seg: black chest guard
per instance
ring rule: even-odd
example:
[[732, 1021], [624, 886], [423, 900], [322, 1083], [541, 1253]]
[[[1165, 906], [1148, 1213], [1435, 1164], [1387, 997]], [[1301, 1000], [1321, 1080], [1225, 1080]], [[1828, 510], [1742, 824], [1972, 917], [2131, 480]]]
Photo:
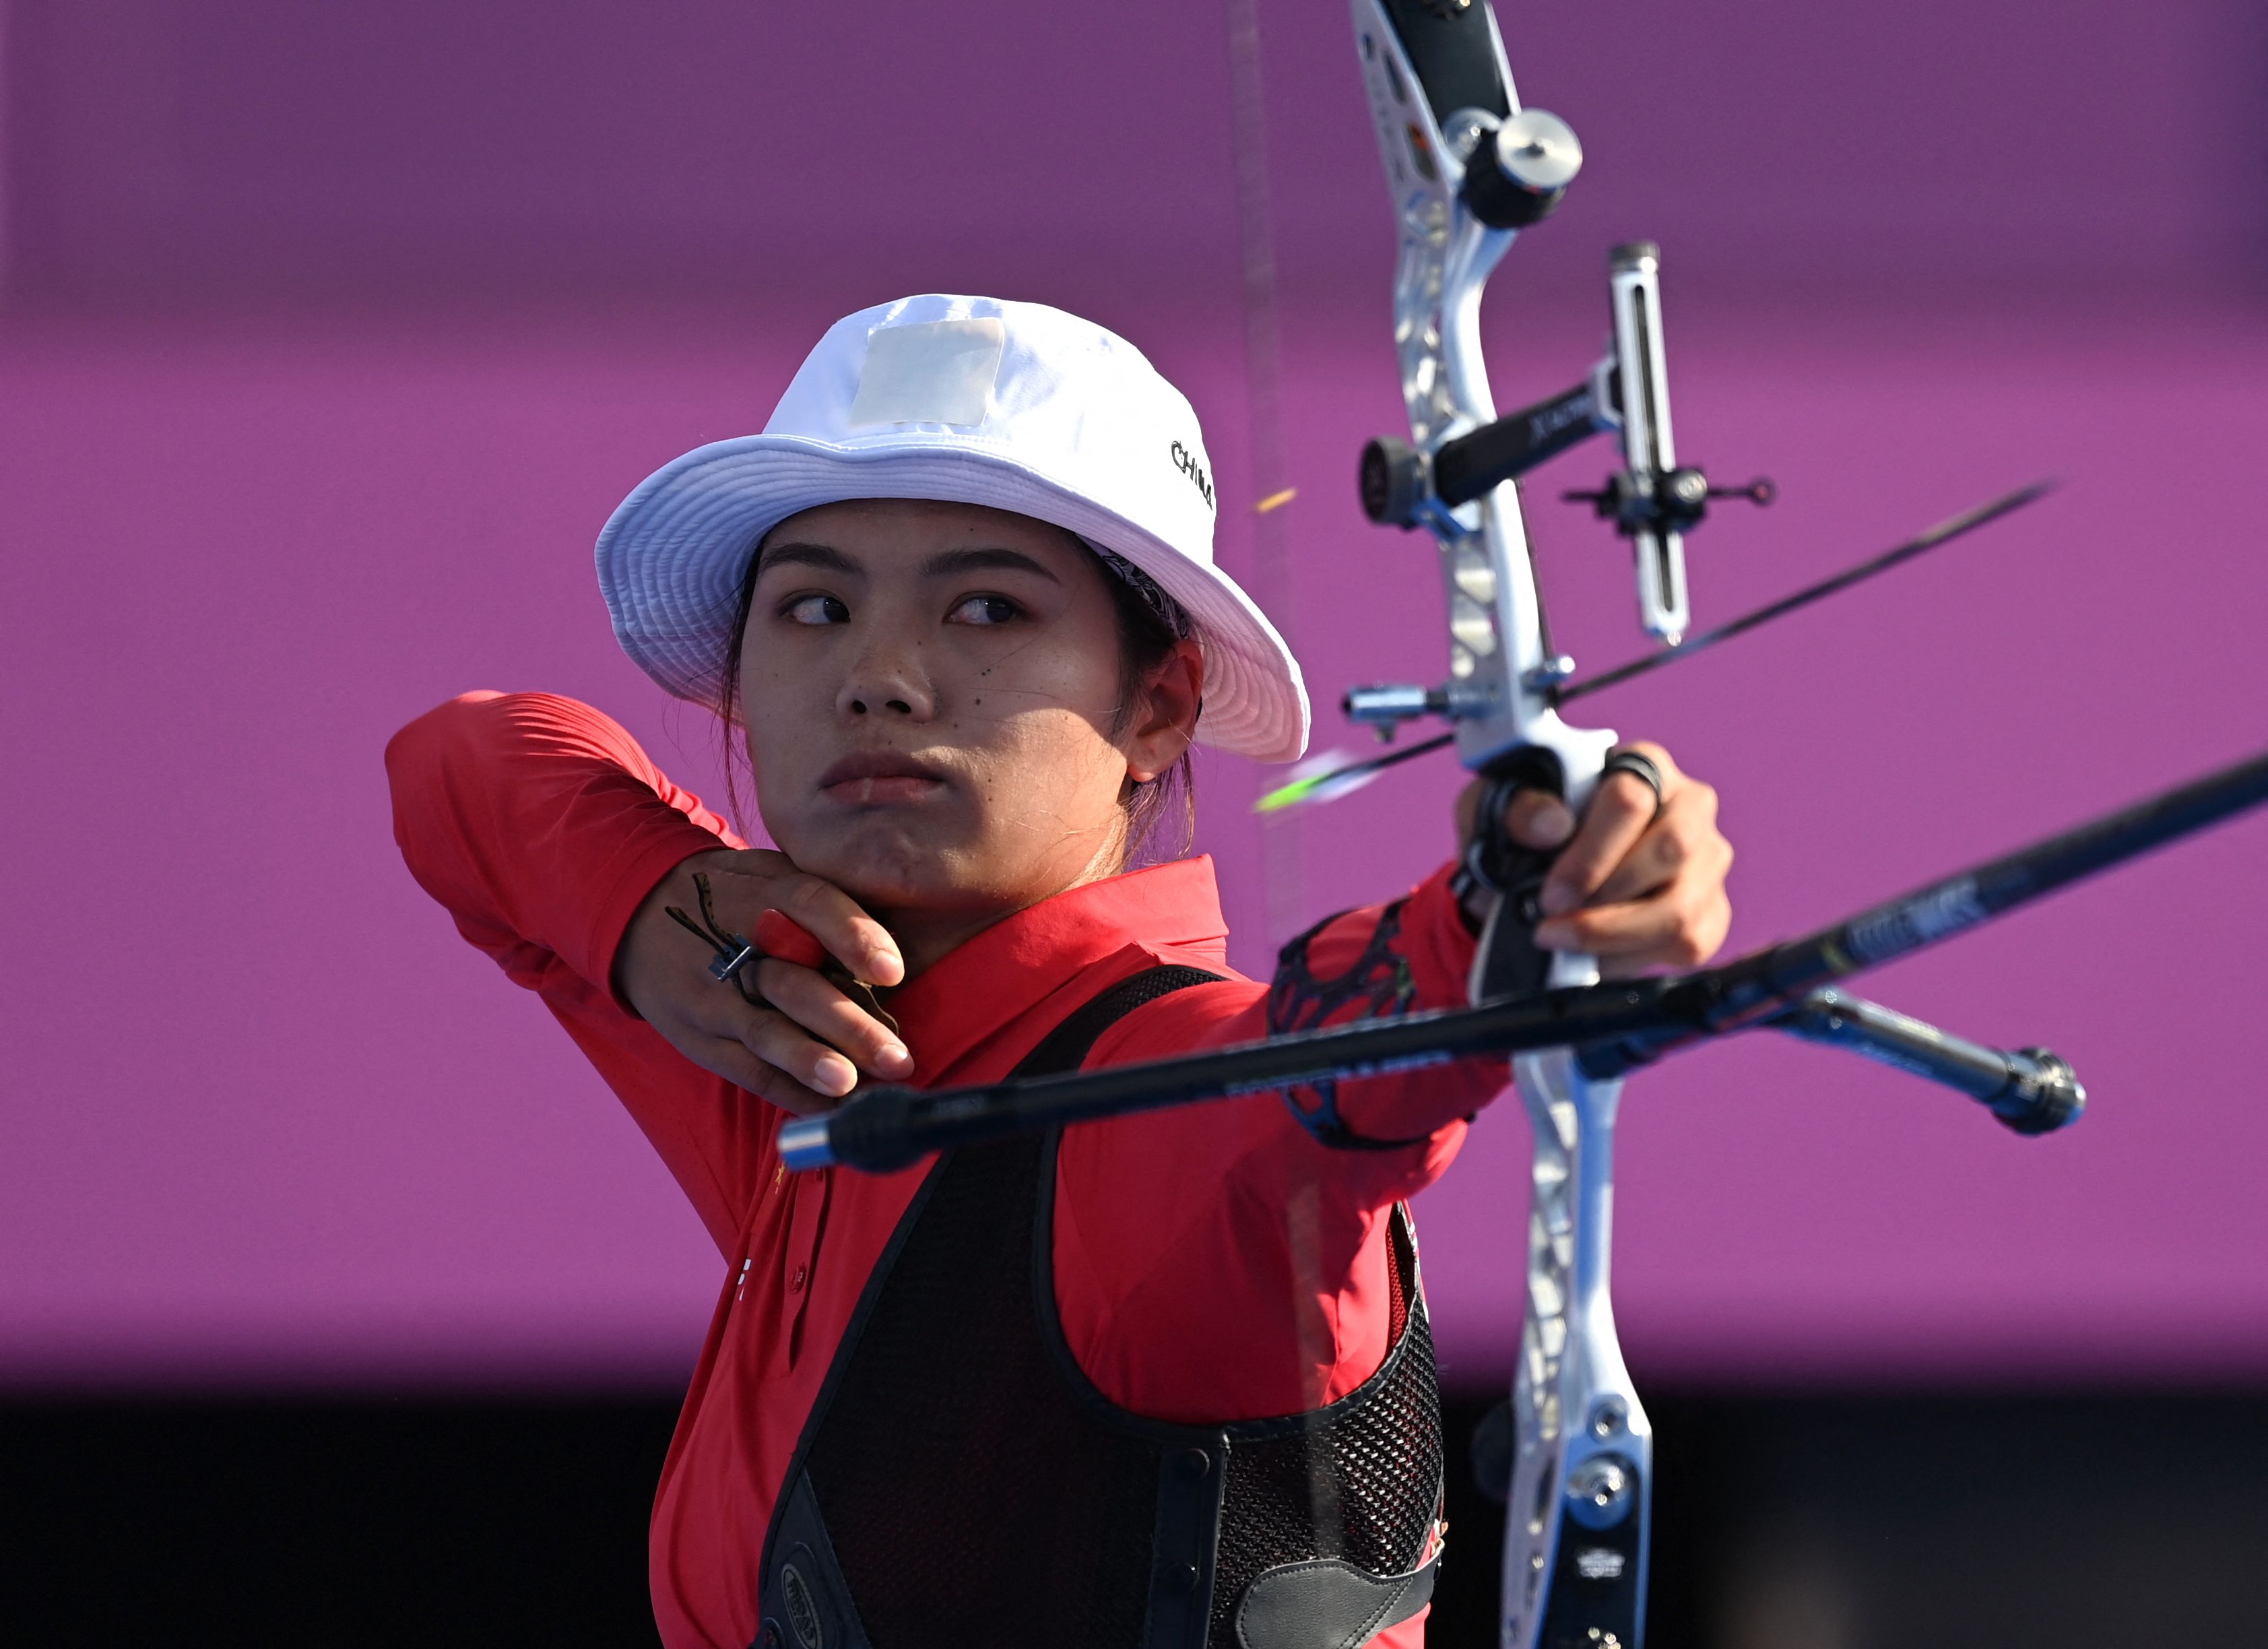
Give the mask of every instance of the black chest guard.
[[[758, 1649], [992, 1649], [1005, 1645], [1090, 1649], [1351, 1649], [1419, 1609], [1432, 1594], [1433, 1564], [1421, 1564], [1440, 1507], [1443, 1463], [1433, 1356], [1405, 1210], [1392, 1215], [1395, 1334], [1382, 1366], [1354, 1393], [1320, 1410], [1276, 1420], [1190, 1426], [1147, 1420], [1115, 1406], [1088, 1382], [1064, 1341], [1054, 1300], [1051, 1233], [1056, 1140], [1052, 1135], [960, 1150], [939, 1159], [920, 1188], [868, 1282], [806, 1427], [765, 1541]], [[1162, 966], [1123, 982], [1073, 1014], [1018, 1068], [1026, 1077], [1074, 1070], [1108, 1025], [1145, 1002], [1215, 976], [1193, 968]]]

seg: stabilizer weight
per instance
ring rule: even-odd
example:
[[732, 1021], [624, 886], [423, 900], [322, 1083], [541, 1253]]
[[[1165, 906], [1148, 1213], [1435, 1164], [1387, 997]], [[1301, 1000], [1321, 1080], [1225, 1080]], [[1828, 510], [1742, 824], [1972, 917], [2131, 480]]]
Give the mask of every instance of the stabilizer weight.
[[1827, 987], [1812, 992], [1796, 1009], [1766, 1022], [1806, 1040], [1835, 1045], [1957, 1089], [1984, 1102], [2002, 1123], [2021, 1134], [2051, 1133], [2077, 1120], [2086, 1106], [2086, 1093], [2069, 1062], [2048, 1049], [2003, 1049], [1977, 1043], [1872, 1002]]

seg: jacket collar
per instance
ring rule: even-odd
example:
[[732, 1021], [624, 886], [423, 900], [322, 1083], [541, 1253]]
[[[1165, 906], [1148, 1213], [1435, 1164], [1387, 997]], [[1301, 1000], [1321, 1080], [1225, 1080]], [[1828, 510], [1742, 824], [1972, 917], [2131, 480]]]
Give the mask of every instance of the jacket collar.
[[[911, 1083], [926, 1086], [950, 1077], [961, 1059], [1036, 1008], [1084, 970], [1131, 946], [1150, 953], [1173, 951], [1178, 959], [1226, 972], [1226, 931], [1211, 857], [1199, 856], [1105, 879], [1060, 893], [1006, 917], [955, 948], [910, 983], [884, 997], [917, 1063]], [[1061, 1016], [1050, 1015], [1049, 1024], [1034, 1027], [1034, 1041]], [[1086, 998], [1071, 995], [1064, 1005], [1066, 1011]]]

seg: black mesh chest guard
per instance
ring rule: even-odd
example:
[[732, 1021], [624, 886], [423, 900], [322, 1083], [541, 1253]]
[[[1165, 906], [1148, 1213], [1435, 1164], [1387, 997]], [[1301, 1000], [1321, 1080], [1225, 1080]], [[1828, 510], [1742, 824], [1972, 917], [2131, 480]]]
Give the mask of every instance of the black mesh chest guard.
[[[1394, 1341], [1382, 1367], [1356, 1392], [1321, 1410], [1278, 1420], [1189, 1427], [1147, 1420], [1114, 1406], [1088, 1382], [1064, 1343], [1055, 1307], [1051, 1239], [1056, 1139], [1049, 1136], [956, 1151], [932, 1167], [871, 1277], [801, 1438], [762, 1555], [761, 1649], [991, 1649], [1003, 1645], [1107, 1649], [1351, 1649], [1416, 1611], [1432, 1594], [1428, 1542], [1440, 1506], [1442, 1454], [1432, 1351], [1404, 1211], [1393, 1215]], [[1070, 1017], [1018, 1070], [1022, 1076], [1076, 1069], [1101, 1030], [1143, 1002], [1215, 976], [1188, 968], [1160, 968], [1123, 982]]]

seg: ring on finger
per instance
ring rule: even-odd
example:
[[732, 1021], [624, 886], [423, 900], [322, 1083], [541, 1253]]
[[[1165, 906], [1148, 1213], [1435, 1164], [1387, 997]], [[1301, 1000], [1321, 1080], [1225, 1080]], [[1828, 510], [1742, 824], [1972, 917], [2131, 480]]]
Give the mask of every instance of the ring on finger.
[[1610, 755], [1602, 765], [1599, 779], [1602, 784], [1616, 773], [1627, 774], [1640, 780], [1649, 787], [1654, 797], [1653, 819], [1658, 821], [1666, 807], [1665, 783], [1660, 769], [1652, 759], [1635, 750], [1622, 750]]

